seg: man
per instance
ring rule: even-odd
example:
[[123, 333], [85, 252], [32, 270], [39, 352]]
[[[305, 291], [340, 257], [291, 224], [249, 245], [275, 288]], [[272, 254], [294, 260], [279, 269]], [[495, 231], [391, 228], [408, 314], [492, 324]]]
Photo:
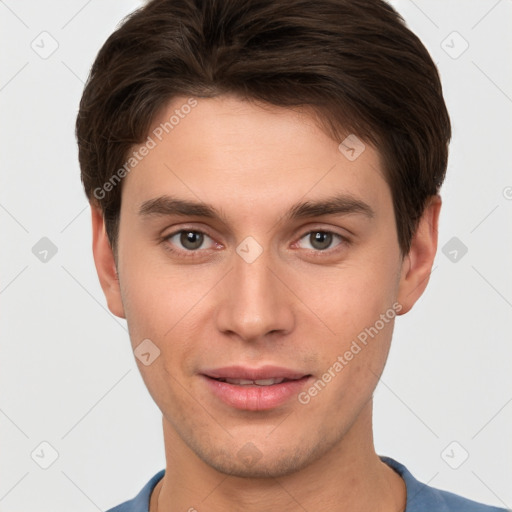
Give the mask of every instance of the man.
[[437, 71], [426, 49], [391, 7], [379, 0], [261, 1], [151, 0], [128, 18], [99, 51], [84, 92], [76, 125], [82, 178], [92, 211], [94, 259], [110, 312], [127, 320], [131, 342], [143, 378], [162, 415], [167, 465], [131, 500], [111, 510], [116, 512], [233, 511], [496, 511], [500, 510], [419, 483], [399, 461], [375, 454], [372, 429], [372, 397], [388, 356], [395, 317], [408, 312], [426, 288], [436, 251], [441, 186], [446, 171], [450, 124]]

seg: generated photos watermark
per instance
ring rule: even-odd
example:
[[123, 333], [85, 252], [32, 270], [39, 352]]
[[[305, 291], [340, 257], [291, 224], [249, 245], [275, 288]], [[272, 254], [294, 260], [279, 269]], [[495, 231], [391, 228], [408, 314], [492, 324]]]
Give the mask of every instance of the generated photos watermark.
[[149, 152], [157, 146], [158, 142], [162, 141], [164, 136], [172, 131], [191, 111], [198, 103], [195, 98], [189, 98], [186, 103], [177, 108], [167, 121], [161, 123], [153, 130], [144, 143], [136, 151], [134, 150], [121, 167], [104, 183], [102, 187], [97, 187], [93, 193], [96, 199], [101, 200], [105, 198], [107, 193], [112, 191], [122, 180], [128, 174], [149, 154]]
[[307, 390], [298, 394], [298, 399], [299, 403], [306, 405], [326, 387], [349, 363], [358, 354], [368, 345], [369, 338], [374, 339], [384, 327], [397, 316], [404, 307], [399, 303], [395, 302], [392, 307], [387, 309], [385, 313], [382, 313], [372, 326], [366, 328], [357, 335], [357, 339], [353, 340], [348, 350], [345, 351], [343, 355], [339, 355], [337, 358], [321, 377], [314, 382]]

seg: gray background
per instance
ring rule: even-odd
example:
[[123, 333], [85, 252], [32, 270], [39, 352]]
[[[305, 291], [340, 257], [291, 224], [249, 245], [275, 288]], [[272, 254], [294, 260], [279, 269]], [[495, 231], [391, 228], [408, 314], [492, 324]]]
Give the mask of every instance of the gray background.
[[[26, 1], [0, 0], [1, 67], [0, 84], [1, 173], [0, 206], [2, 261], [0, 268], [1, 355], [0, 364], [0, 511], [74, 512], [104, 510], [136, 494], [147, 480], [165, 465], [160, 414], [145, 389], [130, 348], [125, 322], [108, 313], [92, 260], [90, 214], [80, 181], [73, 127], [83, 85], [98, 49], [123, 17], [141, 4], [137, 1]], [[511, 161], [512, 67], [512, 0], [404, 1], [392, 2], [426, 45], [440, 69], [454, 131], [447, 178], [444, 186], [439, 249], [428, 289], [411, 313], [398, 319], [389, 360], [375, 394], [375, 440], [377, 452], [403, 462], [419, 480], [486, 503], [512, 508], [512, 348], [510, 330], [512, 306], [512, 184]]]

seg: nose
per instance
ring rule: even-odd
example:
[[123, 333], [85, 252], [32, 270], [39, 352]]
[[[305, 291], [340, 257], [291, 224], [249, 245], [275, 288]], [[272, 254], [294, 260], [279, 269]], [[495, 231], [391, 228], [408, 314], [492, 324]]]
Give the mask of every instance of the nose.
[[293, 306], [293, 295], [286, 283], [286, 276], [281, 266], [273, 264], [270, 252], [264, 250], [255, 261], [246, 260], [237, 253], [233, 255], [233, 268], [227, 275], [219, 289], [220, 294], [216, 314], [217, 329], [224, 334], [248, 342], [255, 342], [290, 333], [294, 329], [295, 317]]

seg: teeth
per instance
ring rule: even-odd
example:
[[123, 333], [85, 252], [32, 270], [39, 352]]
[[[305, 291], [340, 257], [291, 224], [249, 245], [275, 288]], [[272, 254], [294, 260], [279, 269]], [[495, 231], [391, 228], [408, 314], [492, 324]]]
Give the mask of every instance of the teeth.
[[254, 381], [245, 379], [232, 379], [226, 378], [228, 379], [225, 379], [227, 383], [246, 386], [244, 385], [250, 385], [254, 384]]
[[228, 378], [224, 379], [219, 379], [231, 384], [237, 385], [248, 386], [254, 385], [263, 386], [267, 386], [281, 383], [286, 379], [282, 378], [275, 378], [255, 380], [239, 379], [233, 379]]
[[278, 384], [284, 381], [285, 380], [284, 378], [278, 379], [270, 378], [272, 379], [269, 379], [255, 380], [256, 385], [262, 386], [266, 386], [276, 384]]

